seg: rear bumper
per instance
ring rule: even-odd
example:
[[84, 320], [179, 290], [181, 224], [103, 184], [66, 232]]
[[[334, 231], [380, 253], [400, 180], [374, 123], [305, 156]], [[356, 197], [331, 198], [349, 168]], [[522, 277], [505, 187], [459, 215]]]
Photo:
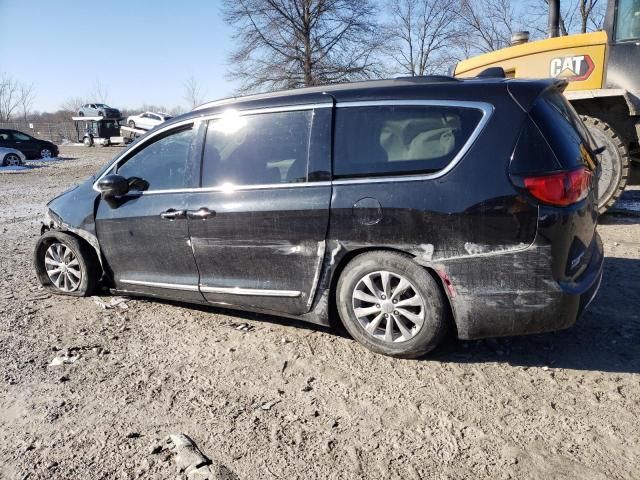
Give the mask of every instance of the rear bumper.
[[564, 329], [572, 326], [596, 295], [602, 278], [604, 257], [602, 243], [596, 232], [592, 246], [594, 250], [588, 267], [575, 282], [567, 283], [557, 282], [551, 275], [551, 250], [549, 246], [532, 246], [521, 252], [490, 256], [453, 263], [446, 266], [447, 273], [456, 292], [455, 296], [450, 296], [459, 338], [466, 339], [539, 333]]

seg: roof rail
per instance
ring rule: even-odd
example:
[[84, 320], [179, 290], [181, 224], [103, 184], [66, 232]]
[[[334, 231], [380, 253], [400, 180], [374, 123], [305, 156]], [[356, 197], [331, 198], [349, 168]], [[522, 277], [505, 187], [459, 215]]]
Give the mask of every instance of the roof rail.
[[491, 67], [486, 69], [479, 73], [476, 77], [479, 78], [504, 78], [506, 77], [504, 69], [501, 67]]
[[395, 78], [394, 80], [398, 80], [419, 83], [428, 83], [451, 82], [459, 82], [460, 80], [451, 76], [445, 75], [428, 75], [424, 76], [400, 76]]

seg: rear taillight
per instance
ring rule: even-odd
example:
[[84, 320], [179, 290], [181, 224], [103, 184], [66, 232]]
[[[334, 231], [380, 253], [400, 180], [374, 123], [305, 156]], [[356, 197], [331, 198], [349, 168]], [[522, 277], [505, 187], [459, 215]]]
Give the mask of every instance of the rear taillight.
[[539, 200], [545, 203], [558, 206], [566, 206], [577, 202], [585, 198], [588, 194], [591, 187], [593, 173], [584, 167], [573, 171], [536, 176], [524, 177], [524, 185], [529, 193]]

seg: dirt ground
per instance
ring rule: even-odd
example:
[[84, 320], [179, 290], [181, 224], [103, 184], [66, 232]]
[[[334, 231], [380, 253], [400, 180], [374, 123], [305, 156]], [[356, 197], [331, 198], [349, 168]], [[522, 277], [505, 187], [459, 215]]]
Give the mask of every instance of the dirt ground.
[[[352, 340], [327, 329], [285, 319], [145, 300], [127, 300], [128, 309], [102, 309], [93, 299], [52, 296], [39, 289], [31, 267], [31, 254], [46, 201], [89, 175], [116, 153], [116, 148], [62, 147], [63, 160], [47, 162], [26, 172], [0, 174], [0, 479], [79, 479], [178, 478], [174, 455], [161, 446], [165, 435], [182, 432], [190, 436], [207, 456], [225, 467], [227, 478], [250, 479], [336, 478], [469, 479], [545, 478], [588, 479], [640, 478], [640, 215], [606, 215], [599, 226], [607, 255], [603, 287], [588, 312], [569, 330], [546, 335], [467, 342], [451, 339], [429, 357], [418, 361], [398, 360], [371, 353]], [[67, 352], [69, 364], [50, 366], [51, 361]], [[630, 195], [640, 194], [636, 185]]]

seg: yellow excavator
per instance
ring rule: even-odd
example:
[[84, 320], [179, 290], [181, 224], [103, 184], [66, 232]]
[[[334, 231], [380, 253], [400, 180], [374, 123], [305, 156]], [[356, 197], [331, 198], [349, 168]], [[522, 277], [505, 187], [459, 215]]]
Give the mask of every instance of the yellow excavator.
[[563, 78], [569, 82], [564, 94], [583, 119], [597, 145], [603, 148], [600, 157], [601, 170], [598, 182], [599, 209], [601, 213], [611, 207], [624, 189], [629, 173], [630, 163], [638, 162], [640, 130], [640, 0], [608, 0], [603, 31], [559, 37], [560, 0], [549, 0], [549, 39], [528, 42], [528, 32], [516, 32], [512, 38], [512, 46], [475, 57], [459, 62], [455, 69], [455, 77], [473, 77], [489, 71], [503, 71], [506, 78]]

